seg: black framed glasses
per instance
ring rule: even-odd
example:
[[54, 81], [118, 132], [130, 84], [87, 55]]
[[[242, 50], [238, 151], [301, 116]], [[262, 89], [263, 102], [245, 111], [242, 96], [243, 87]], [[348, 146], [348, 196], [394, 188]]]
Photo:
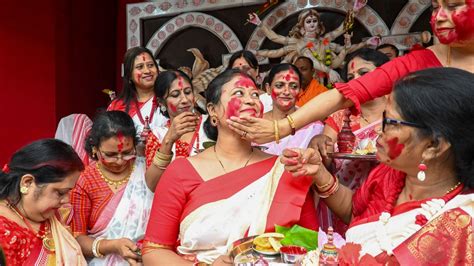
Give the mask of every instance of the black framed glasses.
[[425, 127], [419, 124], [415, 123], [398, 120], [386, 117], [386, 113], [384, 110], [383, 114], [382, 125], [382, 132], [385, 132], [385, 126], [388, 124], [394, 125], [398, 124], [399, 125], [403, 125], [413, 127], [421, 128], [425, 128]]

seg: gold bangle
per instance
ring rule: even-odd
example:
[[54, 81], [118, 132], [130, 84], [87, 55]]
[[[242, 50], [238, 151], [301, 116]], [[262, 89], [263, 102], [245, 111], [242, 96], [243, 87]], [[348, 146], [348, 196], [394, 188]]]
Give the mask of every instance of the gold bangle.
[[332, 178], [325, 184], [321, 186], [320, 186], [316, 184], [315, 184], [318, 189], [318, 191], [321, 191], [330, 186], [334, 183], [332, 182], [331, 182], [334, 178], [334, 176], [332, 176]]
[[162, 153], [158, 150], [157, 150], [154, 157], [160, 159], [167, 161], [171, 161], [173, 157], [173, 153], [170, 154], [170, 155]]
[[159, 168], [162, 169], [164, 169], [170, 164], [171, 160], [165, 160], [155, 157], [153, 159], [153, 164]]
[[279, 127], [278, 120], [274, 120], [273, 123], [274, 121], [274, 129], [275, 141], [278, 145], [280, 140]]
[[296, 126], [294, 120], [290, 114], [289, 113], [286, 117], [288, 121], [291, 128], [291, 135], [295, 135], [296, 131]]

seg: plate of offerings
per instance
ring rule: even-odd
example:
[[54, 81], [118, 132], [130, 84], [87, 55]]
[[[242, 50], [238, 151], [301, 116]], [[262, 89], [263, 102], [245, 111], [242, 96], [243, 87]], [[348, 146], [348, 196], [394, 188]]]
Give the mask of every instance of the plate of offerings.
[[258, 253], [264, 255], [270, 256], [277, 255], [280, 253], [280, 249], [282, 246], [280, 242], [285, 236], [283, 234], [277, 233], [265, 233], [254, 238], [253, 243], [253, 250]]

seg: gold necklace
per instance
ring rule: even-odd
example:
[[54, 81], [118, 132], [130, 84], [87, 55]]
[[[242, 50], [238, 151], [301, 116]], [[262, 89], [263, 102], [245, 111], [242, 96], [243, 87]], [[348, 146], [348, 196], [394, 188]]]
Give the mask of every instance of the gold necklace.
[[[225, 168], [223, 164], [219, 158], [216, 151], [216, 146], [217, 144], [213, 146], [214, 152], [216, 158], [220, 164], [222, 168], [225, 173], [228, 173]], [[249, 162], [252, 157], [253, 153], [253, 146], [251, 149], [251, 152], [248, 159], [242, 168], [246, 167], [247, 166]]]
[[20, 218], [21, 218], [30, 231], [34, 233], [36, 237], [42, 239], [43, 245], [44, 248], [49, 252], [55, 252], [55, 244], [54, 240], [50, 235], [50, 231], [49, 227], [47, 223], [46, 222], [44, 226], [44, 230], [43, 234], [40, 234], [41, 229], [40, 227], [40, 231], [36, 232], [28, 221], [26, 217], [19, 212], [19, 211], [10, 201], [6, 200], [6, 205]]
[[457, 184], [452, 187], [448, 190], [447, 191], [445, 194], [448, 194], [454, 190], [461, 185], [461, 182], [458, 182]]
[[118, 189], [118, 187], [127, 182], [128, 182], [129, 179], [134, 170], [135, 166], [136, 165], [133, 165], [129, 174], [122, 179], [118, 180], [114, 180], [107, 177], [104, 174], [100, 168], [98, 163], [97, 162], [96, 167], [100, 175], [108, 185], [113, 186], [116, 188], [114, 189]]

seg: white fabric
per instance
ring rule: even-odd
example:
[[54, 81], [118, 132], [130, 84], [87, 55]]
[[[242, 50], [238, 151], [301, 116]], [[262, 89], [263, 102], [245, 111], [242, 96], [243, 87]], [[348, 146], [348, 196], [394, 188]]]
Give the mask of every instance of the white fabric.
[[180, 238], [181, 244], [177, 249], [180, 254], [196, 254], [198, 260], [202, 262], [211, 263], [219, 256], [227, 253], [228, 249], [234, 241], [243, 238], [248, 229], [248, 235], [256, 235], [264, 233], [268, 214], [277, 186], [284, 170], [283, 166], [277, 159], [275, 164], [269, 172], [260, 178], [230, 197], [225, 199], [204, 205], [198, 208], [185, 217], [180, 225]]
[[262, 93], [264, 94], [260, 94], [259, 98], [262, 103], [264, 107], [264, 113], [271, 111], [273, 108], [273, 101], [270, 95], [266, 93]]
[[68, 144], [72, 146], [79, 156], [83, 162], [86, 166], [89, 162], [87, 153], [84, 148], [84, 147], [88, 132], [89, 132], [92, 126], [92, 121], [87, 115], [83, 114], [72, 114], [62, 118], [59, 123], [55, 134], [55, 138], [63, 141]]
[[361, 244], [362, 248], [360, 256], [367, 254], [375, 256], [385, 251], [390, 255], [395, 248], [421, 229], [421, 226], [416, 224], [416, 215], [420, 214], [424, 214], [428, 221], [426, 225], [433, 220], [445, 212], [455, 208], [459, 207], [468, 213], [472, 217], [474, 217], [474, 194], [469, 194], [465, 195], [459, 195], [454, 198], [445, 204], [443, 200], [435, 199], [428, 202], [421, 207], [392, 217], [389, 213], [383, 212], [378, 221], [358, 225], [350, 228], [346, 233], [346, 241]]
[[[104, 231], [93, 235], [94, 238], [101, 237], [108, 239], [128, 238], [134, 242], [136, 242], [144, 237], [146, 228], [148, 221], [153, 200], [153, 194], [146, 185], [145, 176], [145, 158], [137, 158], [135, 162], [135, 168], [128, 182], [120, 202], [116, 209], [114, 215]], [[90, 261], [88, 265], [121, 265], [128, 266], [129, 264], [118, 255], [112, 254], [100, 259], [96, 257]]]
[[[208, 142], [214, 142], [213, 140], [209, 139], [205, 133], [204, 128], [204, 122], [208, 119], [208, 115], [202, 115], [202, 120], [199, 129], [199, 145], [196, 142], [197, 140], [194, 142], [191, 150], [190, 155], [191, 156], [195, 155], [204, 149], [203, 143]], [[168, 128], [165, 123], [165, 125], [161, 126], [162, 127], [152, 128], [152, 130], [153, 134], [158, 138], [160, 142], [163, 142], [163, 140], [165, 136], [169, 129]], [[173, 160], [175, 159], [176, 153], [175, 144], [173, 144], [172, 151], [174, 155]], [[198, 149], [199, 146], [199, 150]]]
[[[163, 115], [160, 111], [160, 110], [159, 106], [155, 111], [153, 118], [150, 124], [149, 125], [151, 129], [154, 129], [160, 127], [165, 126], [168, 120], [168, 118]], [[141, 112], [143, 120], [145, 120], [145, 117], [150, 115], [153, 105], [153, 101], [154, 97], [151, 97], [144, 105], [143, 103], [142, 107], [136, 112]], [[132, 117], [137, 131], [137, 136], [141, 136], [140, 135], [144, 128], [144, 126], [140, 120], [138, 114], [138, 113]]]
[[285, 148], [303, 148], [303, 149], [307, 148], [309, 143], [314, 136], [322, 133], [324, 126], [324, 124], [318, 121], [310, 124], [305, 127], [300, 129], [296, 131], [295, 135], [290, 135], [280, 140], [279, 145], [275, 141], [260, 145], [265, 148], [264, 152], [280, 156]]

